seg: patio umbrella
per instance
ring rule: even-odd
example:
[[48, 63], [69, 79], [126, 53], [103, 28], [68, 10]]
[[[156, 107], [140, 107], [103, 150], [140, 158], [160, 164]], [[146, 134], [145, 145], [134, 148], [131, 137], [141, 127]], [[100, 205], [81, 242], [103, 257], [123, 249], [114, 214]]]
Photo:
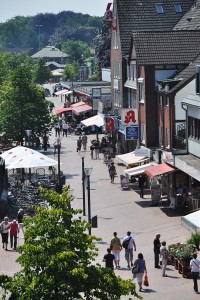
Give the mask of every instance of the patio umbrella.
[[26, 149], [26, 151], [30, 150], [32, 149], [21, 146], [17, 146], [15, 147], [14, 147], [4, 152], [0, 155], [2, 158], [6, 159], [6, 157], [9, 157], [14, 155], [20, 152], [25, 149]]
[[47, 156], [40, 153], [36, 151], [34, 151], [34, 152], [25, 156], [6, 166], [7, 169], [11, 169], [26, 168], [42, 167], [49, 166], [53, 166], [58, 164], [58, 162], [56, 160], [52, 159]]
[[35, 152], [40, 153], [36, 151], [29, 148], [27, 148], [22, 146], [18, 146], [16, 147], [11, 149], [3, 153], [1, 156], [5, 161], [5, 165], [7, 166], [24, 157]]

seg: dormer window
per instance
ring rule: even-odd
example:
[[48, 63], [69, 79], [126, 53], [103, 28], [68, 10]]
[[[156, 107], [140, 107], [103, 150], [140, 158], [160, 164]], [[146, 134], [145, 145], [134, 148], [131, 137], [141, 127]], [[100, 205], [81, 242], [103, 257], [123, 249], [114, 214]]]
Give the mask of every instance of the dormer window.
[[180, 3], [176, 3], [178, 4], [175, 4], [175, 9], [176, 13], [182, 13], [182, 11], [183, 13], [182, 8]]
[[158, 14], [164, 14], [164, 9], [162, 4], [160, 3], [158, 4], [156, 4], [156, 10]]

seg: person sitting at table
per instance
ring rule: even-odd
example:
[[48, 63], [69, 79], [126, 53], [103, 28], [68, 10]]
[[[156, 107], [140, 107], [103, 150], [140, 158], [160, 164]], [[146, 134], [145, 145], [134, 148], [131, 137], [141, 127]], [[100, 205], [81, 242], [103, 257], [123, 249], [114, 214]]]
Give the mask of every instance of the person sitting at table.
[[182, 195], [183, 195], [183, 187], [180, 183], [177, 189], [177, 194]]

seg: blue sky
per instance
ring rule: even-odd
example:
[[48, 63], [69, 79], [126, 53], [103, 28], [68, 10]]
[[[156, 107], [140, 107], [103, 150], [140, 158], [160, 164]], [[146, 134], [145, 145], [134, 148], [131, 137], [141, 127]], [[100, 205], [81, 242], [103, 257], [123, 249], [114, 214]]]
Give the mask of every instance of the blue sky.
[[39, 13], [58, 13], [65, 10], [66, 11], [71, 10], [69, 11], [80, 12], [84, 14], [86, 13], [93, 16], [103, 16], [106, 9], [107, 3], [113, 1], [105, 0], [56, 0], [58, 1], [50, 0], [0, 0], [0, 22], [4, 22], [16, 16], [33, 16]]

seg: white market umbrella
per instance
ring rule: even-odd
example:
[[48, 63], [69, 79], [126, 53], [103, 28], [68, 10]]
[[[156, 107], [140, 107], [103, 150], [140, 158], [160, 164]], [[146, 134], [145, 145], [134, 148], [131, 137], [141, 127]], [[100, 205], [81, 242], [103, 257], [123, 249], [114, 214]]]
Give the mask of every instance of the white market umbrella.
[[11, 164], [10, 164], [5, 168], [9, 169], [28, 168], [40, 167], [51, 166], [57, 165], [58, 163], [56, 160], [52, 159], [47, 156], [36, 151], [32, 153], [21, 158], [17, 160]]
[[0, 156], [5, 159], [8, 157], [10, 157], [17, 154], [23, 150], [26, 151], [31, 151], [31, 149], [26, 147], [21, 146], [18, 146], [14, 147], [2, 153]]
[[32, 150], [32, 149], [21, 146], [17, 146], [17, 147], [11, 149], [3, 153], [1, 156], [5, 161], [5, 165], [7, 166], [22, 158], [23, 158], [28, 155], [37, 152], [35, 153], [39, 153], [38, 151]]

